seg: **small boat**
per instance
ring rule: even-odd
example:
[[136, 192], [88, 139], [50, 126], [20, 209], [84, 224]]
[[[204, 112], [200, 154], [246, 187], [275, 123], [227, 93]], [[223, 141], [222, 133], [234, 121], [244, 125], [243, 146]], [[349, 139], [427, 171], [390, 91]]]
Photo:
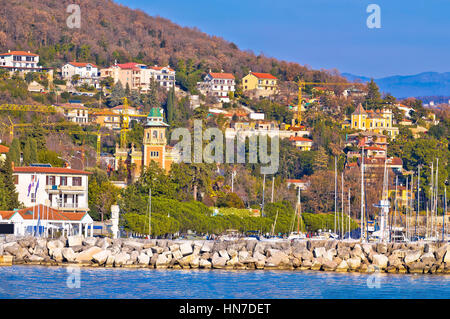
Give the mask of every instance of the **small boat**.
[[298, 233], [294, 232], [289, 235], [288, 240], [301, 240], [306, 239], [306, 235], [302, 233]]

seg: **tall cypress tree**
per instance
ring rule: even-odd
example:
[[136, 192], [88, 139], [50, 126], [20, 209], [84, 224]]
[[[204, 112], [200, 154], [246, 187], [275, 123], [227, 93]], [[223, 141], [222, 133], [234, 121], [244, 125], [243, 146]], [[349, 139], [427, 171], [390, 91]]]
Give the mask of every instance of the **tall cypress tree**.
[[38, 152], [37, 143], [35, 139], [30, 139], [30, 151], [31, 149], [30, 156], [30, 164], [39, 162], [38, 161]]
[[26, 139], [23, 151], [23, 161], [24, 165], [29, 165], [32, 161], [32, 157], [31, 142], [29, 137], [28, 139]]
[[168, 124], [172, 124], [174, 120], [174, 111], [175, 107], [176, 99], [174, 88], [171, 88], [168, 95], [166, 106], [166, 116]]
[[14, 181], [13, 172], [11, 163], [11, 159], [9, 155], [7, 155], [6, 159], [0, 169], [0, 173], [2, 181], [3, 186], [2, 190], [6, 193], [5, 199], [6, 208], [4, 209], [11, 210], [19, 208], [20, 204]]
[[12, 162], [14, 162], [15, 167], [16, 166], [20, 166], [21, 150], [21, 144], [19, 140], [15, 138], [12, 142], [11, 145], [10, 149], [8, 154]]

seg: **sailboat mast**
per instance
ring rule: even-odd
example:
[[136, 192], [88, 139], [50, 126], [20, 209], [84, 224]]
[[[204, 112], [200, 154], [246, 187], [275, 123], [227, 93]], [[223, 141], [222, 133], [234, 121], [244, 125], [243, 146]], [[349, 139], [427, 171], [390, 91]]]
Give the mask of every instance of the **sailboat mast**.
[[435, 199], [436, 197], [435, 203], [435, 207], [436, 207], [435, 211], [436, 221], [436, 229], [435, 231], [436, 235], [435, 235], [437, 239], [438, 235], [437, 224], [437, 220], [438, 202], [438, 172], [439, 162], [439, 158], [436, 159], [437, 163], [436, 168], [436, 172], [435, 176], [436, 182], [435, 181], [436, 188]]
[[364, 146], [362, 147], [361, 162], [361, 218], [360, 222], [361, 226], [361, 241], [364, 241]]
[[335, 155], [335, 202], [334, 209], [335, 207], [334, 225], [334, 233], [337, 234], [337, 225], [336, 227], [337, 219], [337, 158]]
[[351, 198], [350, 192], [351, 194], [351, 190], [349, 187], [348, 196], [348, 225], [349, 239], [351, 239], [351, 209], [350, 196]]
[[342, 171], [341, 178], [341, 214], [341, 220], [342, 229], [341, 234], [343, 240], [344, 237], [344, 175]]

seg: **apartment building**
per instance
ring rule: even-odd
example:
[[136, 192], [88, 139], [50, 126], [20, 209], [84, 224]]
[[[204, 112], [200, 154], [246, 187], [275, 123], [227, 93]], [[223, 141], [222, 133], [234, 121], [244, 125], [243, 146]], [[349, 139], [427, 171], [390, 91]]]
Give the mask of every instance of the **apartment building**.
[[88, 176], [92, 173], [84, 171], [66, 168], [53, 167], [47, 164], [45, 165], [36, 165], [25, 167], [14, 167], [13, 174], [19, 201], [26, 207], [30, 207], [38, 205], [45, 205], [59, 210], [65, 212], [85, 212], [89, 211], [88, 202]]
[[249, 93], [253, 93], [257, 96], [268, 96], [273, 95], [278, 93], [278, 79], [274, 76], [270, 74], [266, 73], [261, 73], [251, 72], [242, 79], [242, 85], [243, 91]]
[[92, 63], [74, 62], [70, 62], [65, 64], [62, 68], [62, 77], [66, 80], [72, 80], [73, 76], [78, 75], [80, 79], [79, 80], [80, 83], [86, 83], [92, 85], [97, 84], [99, 77], [99, 69], [96, 65]]
[[209, 72], [205, 77], [203, 82], [197, 83], [197, 87], [202, 94], [216, 97], [220, 102], [224, 102], [226, 103], [230, 102], [230, 95], [234, 94], [235, 90], [235, 77], [230, 73], [217, 73]]
[[16, 72], [16, 71], [25, 73], [32, 72], [38, 72], [42, 71], [42, 66], [39, 66], [39, 55], [32, 53], [29, 51], [14, 51], [8, 50], [8, 52], [0, 54], [0, 67], [8, 70], [12, 72]]

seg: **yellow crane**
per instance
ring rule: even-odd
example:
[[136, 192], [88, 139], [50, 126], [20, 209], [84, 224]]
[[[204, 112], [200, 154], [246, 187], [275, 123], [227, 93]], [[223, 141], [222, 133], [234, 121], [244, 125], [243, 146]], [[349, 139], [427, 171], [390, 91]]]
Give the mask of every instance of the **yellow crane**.
[[330, 85], [334, 86], [337, 85], [354, 86], [357, 84], [353, 83], [345, 83], [341, 82], [337, 83], [327, 82], [305, 82], [301, 80], [297, 81], [298, 87], [298, 98], [297, 121], [296, 125], [297, 127], [301, 126], [302, 118], [301, 110], [302, 108], [302, 92], [303, 88], [307, 85], [315, 85], [319, 86], [326, 85]]

